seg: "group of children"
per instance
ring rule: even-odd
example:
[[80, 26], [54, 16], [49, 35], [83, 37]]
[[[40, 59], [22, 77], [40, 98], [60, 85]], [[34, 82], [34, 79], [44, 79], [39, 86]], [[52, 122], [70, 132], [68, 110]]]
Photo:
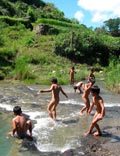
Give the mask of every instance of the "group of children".
[[[96, 109], [96, 111], [94, 115], [93, 119], [89, 128], [88, 132], [84, 134], [87, 135], [92, 134], [92, 130], [95, 128], [98, 130], [93, 133], [94, 136], [98, 136], [102, 135], [100, 128], [97, 122], [100, 120], [102, 120], [105, 115], [105, 109], [103, 100], [101, 96], [99, 96], [100, 90], [100, 88], [98, 86], [94, 85], [95, 83], [94, 69], [92, 68], [89, 73], [87, 83], [85, 83], [81, 81], [77, 83], [74, 87], [75, 94], [77, 89], [78, 89], [81, 94], [82, 92], [82, 99], [85, 105], [80, 111], [80, 115], [82, 115], [83, 111], [87, 110], [86, 111], [86, 113], [89, 115], [91, 112], [94, 106]], [[70, 71], [70, 84], [74, 85], [74, 75], [76, 72], [75, 73], [75, 69], [73, 66]], [[91, 102], [92, 104], [90, 105], [89, 95], [91, 92], [92, 98], [92, 102]]]
[[[87, 135], [92, 134], [93, 127], [97, 129], [97, 131], [93, 133], [94, 136], [99, 136], [102, 134], [98, 124], [96, 123], [104, 117], [105, 113], [104, 103], [102, 97], [99, 96], [100, 90], [100, 88], [99, 87], [94, 85], [95, 81], [95, 77], [93, 73], [93, 70], [91, 70], [91, 72], [88, 78], [88, 79], [87, 83], [80, 82], [74, 86], [74, 90], [78, 89], [82, 95], [82, 99], [85, 104], [85, 105], [80, 111], [80, 115], [82, 115], [83, 111], [87, 110], [86, 111], [87, 114], [90, 114], [94, 106], [96, 107], [96, 111], [88, 131], [88, 132], [84, 134]], [[17, 137], [22, 138], [28, 136], [32, 137], [32, 125], [30, 120], [26, 120], [25, 116], [22, 113], [22, 111], [20, 107], [19, 106], [15, 106], [13, 110], [13, 111], [16, 116], [16, 117], [12, 119], [12, 125], [13, 129], [12, 132], [9, 133], [9, 135], [14, 136], [16, 135]], [[52, 94], [51, 100], [48, 105], [47, 110], [50, 117], [54, 120], [56, 120], [56, 108], [58, 104], [60, 99], [59, 97], [60, 91], [67, 99], [68, 97], [66, 93], [65, 93], [60, 85], [58, 85], [57, 78], [52, 78], [51, 81], [51, 85], [49, 89], [44, 90], [40, 90], [39, 93], [51, 92]], [[74, 85], [74, 73], [76, 73], [74, 69], [74, 67], [72, 67], [70, 73], [70, 84]], [[89, 96], [90, 92], [92, 96], [92, 103], [90, 106]], [[30, 131], [29, 132], [29, 133], [26, 132]], [[82, 87], [82, 91], [81, 89]]]

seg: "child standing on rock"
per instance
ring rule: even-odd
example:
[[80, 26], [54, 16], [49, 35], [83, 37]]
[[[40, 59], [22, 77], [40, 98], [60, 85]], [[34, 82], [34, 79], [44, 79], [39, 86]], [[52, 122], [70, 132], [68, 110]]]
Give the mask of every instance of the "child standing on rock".
[[99, 125], [96, 123], [100, 120], [102, 120], [105, 115], [105, 110], [104, 103], [102, 97], [99, 96], [100, 90], [101, 89], [97, 86], [92, 86], [91, 88], [92, 100], [92, 104], [88, 112], [90, 114], [94, 106], [96, 107], [96, 111], [95, 113], [92, 121], [88, 131], [85, 135], [87, 135], [91, 134], [94, 127], [98, 130], [93, 133], [94, 136], [98, 136], [102, 135]]
[[50, 89], [45, 90], [41, 90], [38, 92], [42, 93], [47, 92], [52, 92], [52, 97], [50, 103], [48, 105], [47, 110], [49, 114], [49, 115], [52, 119], [56, 120], [56, 108], [58, 104], [60, 99], [59, 98], [59, 94], [61, 91], [63, 95], [67, 98], [68, 98], [67, 94], [64, 92], [61, 86], [57, 84], [57, 79], [56, 78], [52, 78], [51, 81], [51, 85]]
[[91, 78], [88, 82], [83, 85], [83, 90], [82, 99], [85, 104], [85, 106], [83, 106], [83, 107], [80, 111], [80, 115], [82, 115], [82, 113], [86, 110], [87, 115], [90, 107], [89, 93], [90, 95], [91, 88], [95, 82], [96, 81], [92, 81]]

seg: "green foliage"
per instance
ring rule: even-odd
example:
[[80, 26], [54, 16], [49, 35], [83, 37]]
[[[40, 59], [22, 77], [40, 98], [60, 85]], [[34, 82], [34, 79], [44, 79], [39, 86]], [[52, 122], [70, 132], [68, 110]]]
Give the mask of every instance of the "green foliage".
[[2, 29], [3, 28], [1, 24], [0, 25], [0, 47], [4, 45], [4, 42]]
[[82, 26], [78, 24], [70, 23], [63, 21], [56, 20], [54, 19], [45, 18], [41, 18], [37, 20], [36, 23], [37, 24], [44, 23], [52, 25], [62, 26], [62, 27], [75, 28], [73, 29], [77, 28], [76, 29], [83, 27]]
[[[44, 1], [40, 0], [8, 0], [1, 0], [0, 3], [0, 15], [5, 16], [7, 16], [19, 18], [29, 19], [29, 24], [26, 25], [26, 27], [30, 27], [31, 29], [32, 22], [40, 18], [50, 18], [59, 20], [69, 22], [71, 22], [72, 21], [64, 17], [64, 13], [58, 9], [51, 3], [45, 3]], [[11, 25], [16, 24], [17, 21], [15, 20], [13, 20], [6, 18], [5, 17], [4, 21], [9, 23]], [[24, 24], [26, 24], [25, 22]]]
[[[68, 58], [75, 62], [84, 63], [88, 63], [86, 64], [92, 65], [97, 64], [97, 63], [101, 65], [108, 65], [109, 56], [108, 58], [109, 52], [106, 46], [103, 41], [102, 41], [100, 36], [97, 35], [93, 32], [89, 30], [90, 31], [83, 29], [82, 33], [80, 30], [74, 30], [74, 31], [58, 35], [55, 42], [55, 50], [54, 50], [57, 55], [63, 56]], [[105, 61], [102, 60], [105, 59]]]
[[[96, 68], [101, 68], [101, 66], [109, 66], [106, 70], [105, 77], [109, 87], [113, 89], [115, 88], [119, 88], [120, 77], [119, 73], [120, 69], [119, 61], [120, 49], [120, 37], [111, 37], [106, 29], [96, 29], [94, 32], [92, 29], [88, 29], [85, 25], [81, 25], [74, 19], [71, 20], [64, 17], [64, 13], [60, 11], [53, 5], [49, 3], [45, 3], [40, 0], [1, 0], [0, 3], [0, 58], [0, 79], [9, 78], [14, 78], [28, 83], [45, 84], [50, 84], [50, 78], [54, 76], [58, 78], [58, 82], [61, 84], [69, 84], [69, 74], [68, 74], [70, 67], [74, 65], [77, 71], [75, 75], [75, 80], [80, 81], [86, 79], [88, 72], [88, 65], [93, 66]], [[33, 31], [33, 27], [39, 24], [47, 25], [49, 28], [49, 33], [42, 35], [37, 34]]]
[[[46, 3], [46, 5], [41, 9], [37, 10], [36, 14], [39, 18], [37, 19], [41, 18], [56, 19], [56, 20], [70, 22], [71, 24], [71, 20], [67, 18], [64, 17], [64, 13], [62, 11], [58, 10], [59, 9], [55, 7], [54, 4], [50, 3]], [[38, 14], [39, 12], [39, 16]]]
[[107, 69], [106, 70], [106, 76], [105, 74], [106, 83], [107, 87], [113, 91], [118, 92], [116, 93], [120, 93], [120, 65], [119, 61], [120, 63], [120, 58], [117, 60], [116, 58], [112, 58], [110, 61], [110, 63]]
[[16, 74], [15, 79], [17, 79], [21, 80], [34, 78], [31, 73], [31, 71], [28, 63], [29, 61], [30, 60], [26, 57], [20, 57], [16, 59], [16, 64], [15, 68]]
[[33, 0], [35, 1], [31, 0], [21, 0], [24, 2], [28, 4], [29, 5], [34, 5], [38, 7], [43, 6], [46, 4], [41, 0]]
[[4, 80], [5, 76], [4, 72], [0, 70], [0, 80]]
[[4, 78], [8, 77], [9, 74], [13, 69], [15, 65], [15, 59], [17, 51], [15, 49], [9, 48], [10, 49], [6, 48], [0, 48], [0, 61], [1, 59], [0, 64], [0, 79], [4, 79]]
[[25, 46], [30, 47], [34, 46], [35, 42], [35, 40], [33, 36], [27, 36], [24, 38], [25, 42], [24, 40]]
[[16, 49], [8, 48], [10, 49], [6, 48], [0, 48], [0, 58], [1, 62], [0, 60], [0, 66], [6, 66], [10, 65], [13, 66], [14, 64], [14, 60], [17, 52]]
[[15, 14], [15, 10], [13, 5], [11, 4], [13, 3], [9, 3], [11, 2], [7, 0], [5, 1], [6, 0], [1, 0], [0, 3], [0, 15], [11, 16], [13, 16]]
[[0, 21], [3, 22], [4, 22], [11, 26], [16, 25], [18, 25], [22, 23], [23, 24], [27, 27], [25, 28], [29, 28], [32, 29], [32, 26], [29, 20], [30, 19], [20, 18], [14, 18], [7, 16], [0, 16]]
[[111, 35], [116, 37], [120, 37], [120, 18], [115, 18], [117, 19], [110, 19], [106, 21], [104, 21], [106, 28], [110, 33]]
[[30, 7], [28, 7], [27, 14], [31, 22], [34, 22], [35, 21], [35, 17], [33, 9]]

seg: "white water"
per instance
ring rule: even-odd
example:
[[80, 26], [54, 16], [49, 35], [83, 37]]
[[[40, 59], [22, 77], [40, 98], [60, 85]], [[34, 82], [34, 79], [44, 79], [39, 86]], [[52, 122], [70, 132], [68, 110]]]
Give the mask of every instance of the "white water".
[[[0, 108], [5, 109], [9, 111], [12, 111], [14, 106], [17, 105], [21, 105], [22, 107], [23, 113], [29, 115], [31, 120], [35, 120], [36, 121], [33, 129], [33, 135], [36, 139], [37, 140], [36, 144], [37, 148], [41, 151], [59, 151], [63, 152], [67, 149], [73, 148], [79, 145], [79, 147], [81, 143], [78, 139], [88, 127], [88, 124], [90, 119], [85, 115], [81, 118], [79, 118], [79, 111], [84, 104], [83, 103], [81, 99], [81, 95], [78, 94], [74, 95], [73, 93], [73, 89], [69, 86], [65, 86], [64, 89], [67, 94], [68, 94], [69, 98], [67, 99], [62, 96], [61, 95], [61, 99], [60, 103], [57, 108], [57, 121], [53, 121], [48, 115], [46, 108], [51, 96], [50, 94], [43, 94], [37, 95], [37, 93], [40, 87], [38, 86], [31, 86], [27, 88], [17, 88], [12, 87], [7, 90], [7, 86], [6, 85], [5, 93], [8, 98], [11, 94], [12, 97], [17, 97], [16, 102], [12, 103], [9, 99], [4, 102], [0, 103]], [[120, 108], [120, 98], [119, 96], [108, 93], [102, 91], [101, 95], [104, 99], [105, 107], [119, 106]], [[36, 105], [33, 108], [32, 105]]]

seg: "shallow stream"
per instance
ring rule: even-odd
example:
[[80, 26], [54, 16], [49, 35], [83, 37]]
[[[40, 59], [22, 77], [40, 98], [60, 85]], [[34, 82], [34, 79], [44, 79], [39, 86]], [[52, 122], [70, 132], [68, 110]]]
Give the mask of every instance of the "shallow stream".
[[[4, 84], [0, 84], [0, 108], [1, 112], [0, 114], [1, 118], [0, 123], [0, 133], [1, 137], [0, 142], [0, 153], [5, 156], [13, 156], [13, 153], [16, 153], [16, 156], [21, 156], [25, 154], [18, 152], [20, 143], [19, 141], [12, 138], [8, 138], [6, 134], [11, 130], [11, 120], [13, 116], [12, 110], [14, 106], [19, 105], [22, 107], [23, 113], [29, 115], [31, 120], [34, 120], [33, 136], [36, 138], [36, 147], [41, 151], [60, 151], [62, 152], [66, 150], [71, 148], [75, 148], [81, 145], [80, 137], [87, 131], [93, 116], [94, 110], [92, 115], [88, 116], [85, 114], [82, 116], [79, 115], [79, 111], [82, 107], [84, 105], [81, 98], [81, 94], [75, 94], [73, 89], [71, 85], [62, 86], [63, 90], [67, 93], [69, 98], [67, 100], [61, 93], [60, 98], [60, 102], [57, 108], [57, 121], [54, 121], [49, 117], [46, 109], [50, 99], [51, 99], [51, 93], [47, 93], [37, 94], [38, 90], [50, 88], [48, 86], [32, 85], [27, 86], [23, 85], [19, 86], [19, 85]], [[107, 91], [100, 86], [101, 91], [100, 95], [103, 97], [106, 108], [115, 106], [120, 107], [120, 96]], [[106, 113], [106, 117], [100, 123], [101, 127], [108, 125], [115, 126], [120, 125], [119, 117], [116, 112], [116, 118], [112, 119], [112, 113], [111, 116]], [[28, 156], [31, 155], [28, 150]], [[4, 110], [4, 114], [3, 111], [1, 111]]]

